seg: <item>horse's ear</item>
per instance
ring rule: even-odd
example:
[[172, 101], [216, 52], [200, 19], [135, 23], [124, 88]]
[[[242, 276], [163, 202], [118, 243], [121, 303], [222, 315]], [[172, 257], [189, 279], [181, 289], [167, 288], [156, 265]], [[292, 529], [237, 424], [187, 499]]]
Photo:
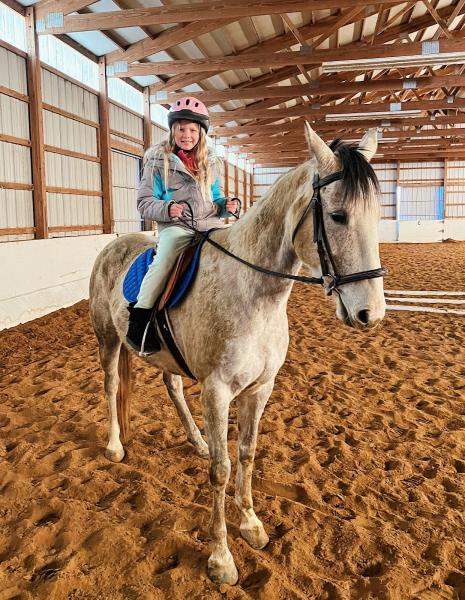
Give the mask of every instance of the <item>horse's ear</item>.
[[365, 156], [366, 159], [369, 163], [375, 154], [377, 149], [377, 128], [370, 128], [366, 133], [360, 142], [358, 147], [358, 151]]
[[336, 159], [334, 154], [327, 144], [321, 139], [311, 127], [307, 121], [305, 121], [305, 133], [311, 157], [312, 156], [316, 157], [320, 173], [320, 174], [333, 172], [338, 168]]

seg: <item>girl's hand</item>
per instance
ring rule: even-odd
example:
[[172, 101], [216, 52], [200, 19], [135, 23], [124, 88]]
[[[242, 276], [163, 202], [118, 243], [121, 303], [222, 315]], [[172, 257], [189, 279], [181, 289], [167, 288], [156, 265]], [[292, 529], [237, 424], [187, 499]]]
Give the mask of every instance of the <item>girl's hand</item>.
[[238, 206], [238, 205], [237, 201], [229, 199], [228, 198], [225, 204], [226, 211], [232, 214], [235, 214], [237, 210]]
[[183, 206], [179, 204], [174, 203], [170, 205], [169, 210], [169, 217], [172, 218], [177, 218], [182, 216], [183, 214], [183, 210], [184, 210]]

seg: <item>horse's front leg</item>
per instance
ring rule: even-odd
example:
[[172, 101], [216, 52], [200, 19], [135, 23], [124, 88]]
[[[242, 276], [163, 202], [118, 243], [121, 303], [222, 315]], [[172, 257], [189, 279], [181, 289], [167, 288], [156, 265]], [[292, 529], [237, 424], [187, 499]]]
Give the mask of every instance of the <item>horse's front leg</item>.
[[274, 378], [256, 390], [246, 390], [237, 398], [238, 410], [238, 459], [236, 483], [235, 501], [241, 516], [240, 531], [242, 536], [253, 548], [260, 549], [266, 546], [269, 540], [262, 523], [254, 513], [251, 484], [259, 422], [266, 404], [274, 386]]
[[182, 380], [181, 376], [172, 374], [164, 370], [163, 375], [163, 380], [167, 388], [170, 397], [176, 409], [187, 435], [188, 440], [192, 443], [200, 457], [205, 458], [209, 457], [208, 446], [204, 440], [192, 416], [184, 397]]
[[225, 489], [230, 477], [231, 464], [228, 454], [227, 442], [229, 406], [232, 396], [231, 390], [218, 380], [211, 379], [204, 382], [202, 392], [205, 427], [210, 455], [209, 472], [210, 482], [213, 489], [213, 504], [210, 525], [210, 533], [212, 540], [212, 552], [208, 561], [208, 574], [213, 581], [233, 585], [238, 581], [238, 573], [232, 555], [228, 547], [224, 505], [225, 499]]

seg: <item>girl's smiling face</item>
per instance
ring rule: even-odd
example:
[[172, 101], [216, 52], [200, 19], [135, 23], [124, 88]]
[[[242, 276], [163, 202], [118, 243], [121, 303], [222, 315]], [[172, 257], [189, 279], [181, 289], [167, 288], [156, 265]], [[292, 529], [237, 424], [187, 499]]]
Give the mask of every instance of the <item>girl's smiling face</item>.
[[199, 141], [200, 133], [200, 125], [194, 122], [183, 120], [174, 123], [174, 140], [177, 146], [183, 150], [188, 151], [193, 149]]

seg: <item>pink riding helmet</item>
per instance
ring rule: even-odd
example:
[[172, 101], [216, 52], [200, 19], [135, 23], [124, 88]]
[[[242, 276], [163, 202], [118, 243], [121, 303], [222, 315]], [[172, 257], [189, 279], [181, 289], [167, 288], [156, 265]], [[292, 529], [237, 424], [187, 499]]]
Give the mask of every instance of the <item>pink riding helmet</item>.
[[209, 127], [209, 118], [208, 111], [205, 105], [194, 97], [188, 96], [177, 101], [172, 105], [168, 114], [168, 122], [170, 129], [175, 121], [182, 120], [187, 120], [193, 122], [199, 123], [202, 128], [207, 132]]

